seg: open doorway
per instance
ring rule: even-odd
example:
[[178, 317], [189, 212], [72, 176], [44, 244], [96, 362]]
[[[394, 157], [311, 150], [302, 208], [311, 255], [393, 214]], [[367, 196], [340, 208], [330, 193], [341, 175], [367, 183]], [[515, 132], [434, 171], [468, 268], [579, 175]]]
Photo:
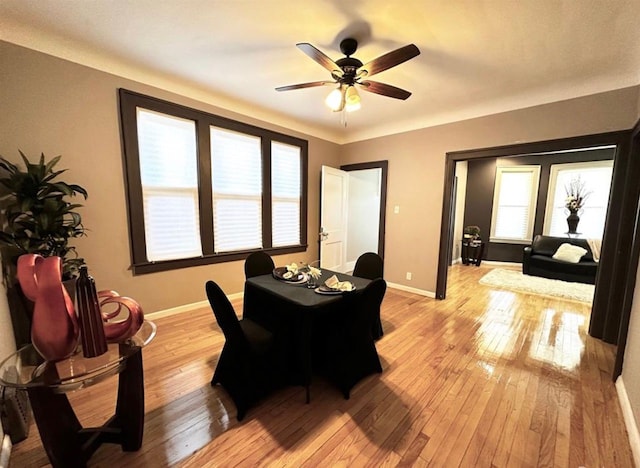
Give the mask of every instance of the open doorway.
[[[609, 197], [615, 146], [605, 146], [596, 148], [501, 157], [490, 157], [456, 162], [456, 174], [454, 196], [452, 249], [454, 262], [459, 261], [464, 227], [476, 227], [483, 245], [483, 260], [517, 265], [522, 262], [523, 248], [531, 244], [535, 235], [579, 238], [599, 243], [602, 239]], [[568, 213], [565, 208], [566, 192], [572, 181], [582, 184], [579, 231], [569, 232], [566, 220]]]
[[635, 285], [635, 269], [632, 276], [629, 268], [633, 257], [631, 248], [635, 231], [635, 221], [639, 203], [640, 188], [637, 183], [640, 172], [640, 159], [634, 158], [631, 149], [631, 130], [594, 135], [468, 151], [451, 152], [446, 154], [441, 231], [436, 291], [437, 299], [445, 299], [448, 267], [448, 253], [451, 243], [450, 233], [451, 229], [455, 162], [490, 157], [505, 157], [511, 155], [544, 153], [612, 145], [615, 149], [613, 175], [602, 244], [601, 260], [598, 269], [594, 299], [589, 327], [589, 335], [615, 345], [627, 330], [621, 329], [623, 312], [628, 308], [629, 299], [633, 294], [632, 282]]
[[[357, 257], [366, 252], [376, 252], [384, 259], [384, 249], [388, 161], [375, 161], [341, 166], [340, 170], [347, 179], [338, 183], [321, 183], [321, 202], [319, 248], [322, 265], [328, 265], [336, 271], [348, 272], [353, 270]], [[335, 201], [332, 205], [331, 212], [325, 213], [328, 200], [343, 200], [345, 217], [339, 221], [335, 215]], [[331, 238], [337, 238], [333, 231], [344, 230], [339, 248], [332, 243]], [[328, 193], [339, 188], [345, 191], [343, 195]], [[344, 224], [339, 229], [333, 224]], [[335, 173], [333, 179], [339, 179]]]

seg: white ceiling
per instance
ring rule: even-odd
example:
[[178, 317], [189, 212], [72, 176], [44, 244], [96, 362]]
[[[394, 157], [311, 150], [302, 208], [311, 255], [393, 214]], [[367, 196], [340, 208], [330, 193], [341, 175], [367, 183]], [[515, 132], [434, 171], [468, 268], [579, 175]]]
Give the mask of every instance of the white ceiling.
[[[0, 39], [145, 82], [225, 108], [341, 143], [636, 85], [640, 83], [640, 0], [242, 0], [0, 0]], [[329, 73], [295, 47], [297, 42], [310, 42], [334, 60], [340, 59], [339, 40], [351, 36], [361, 42], [355, 56], [365, 63], [393, 49], [414, 42], [422, 55], [372, 78], [413, 92], [407, 102], [362, 92], [362, 110], [348, 114], [348, 127], [341, 126], [339, 114], [333, 113], [323, 103], [329, 86], [276, 93], [276, 86], [329, 79]]]

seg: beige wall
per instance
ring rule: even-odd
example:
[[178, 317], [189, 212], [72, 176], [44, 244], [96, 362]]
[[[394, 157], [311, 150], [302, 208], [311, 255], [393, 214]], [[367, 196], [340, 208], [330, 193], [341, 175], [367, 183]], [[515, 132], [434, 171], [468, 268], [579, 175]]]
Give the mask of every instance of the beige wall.
[[625, 351], [625, 355], [623, 367], [622, 377], [632, 411], [637, 425], [640, 427], [640, 359], [638, 358], [640, 355], [640, 269], [639, 267], [636, 278], [635, 291], [630, 320], [628, 332], [628, 339]]
[[[388, 200], [385, 251], [385, 271], [389, 281], [428, 291], [435, 291], [441, 213], [445, 152], [604, 132], [631, 128], [638, 114], [638, 88], [632, 88], [383, 137], [341, 146], [262, 122], [145, 85], [0, 41], [0, 59], [4, 72], [0, 89], [0, 127], [3, 131], [0, 154], [17, 162], [19, 148], [34, 157], [42, 152], [49, 156], [63, 155], [62, 166], [69, 168], [65, 179], [86, 186], [90, 196], [81, 212], [90, 235], [77, 243], [79, 252], [85, 257], [99, 288], [115, 289], [140, 301], [147, 313], [204, 300], [202, 284], [209, 278], [217, 279], [229, 294], [242, 290], [242, 261], [139, 276], [131, 275], [117, 97], [117, 89], [122, 87], [308, 139], [310, 151], [309, 170], [309, 215], [308, 240], [310, 247], [306, 255], [292, 255], [276, 259], [280, 264], [293, 259], [313, 260], [317, 258], [319, 170], [322, 163], [336, 167], [342, 164], [389, 159]], [[406, 271], [414, 273], [411, 281], [404, 280]], [[392, 213], [395, 205], [401, 207], [398, 214]]]
[[16, 344], [14, 338], [10, 312], [7, 299], [5, 285], [0, 281], [0, 360], [16, 350]]
[[0, 154], [13, 161], [19, 161], [18, 148], [34, 159], [42, 152], [47, 156], [63, 155], [60, 167], [70, 169], [64, 175], [64, 181], [80, 184], [88, 190], [89, 197], [80, 210], [89, 235], [76, 243], [80, 254], [85, 258], [99, 289], [112, 289], [138, 300], [147, 313], [205, 300], [204, 282], [214, 278], [228, 294], [242, 292], [244, 278], [242, 261], [136, 276], [131, 274], [122, 155], [118, 111], [117, 89], [121, 87], [303, 138], [309, 140], [308, 252], [276, 258], [276, 263], [281, 264], [294, 260], [316, 260], [317, 255], [319, 173], [321, 164], [339, 167], [339, 145], [297, 133], [179, 96], [135, 82], [0, 41], [0, 61], [3, 70], [0, 88], [0, 126], [3, 136], [0, 142]]
[[[389, 160], [385, 255], [385, 275], [388, 281], [428, 291], [435, 292], [442, 207], [445, 156], [447, 152], [553, 139], [627, 129], [633, 126], [637, 117], [638, 86], [615, 91], [463, 121], [345, 145], [342, 150], [342, 164], [381, 160]], [[414, 273], [411, 281], [404, 280], [407, 271]], [[393, 208], [400, 205], [400, 212], [394, 215]]]
[[[639, 265], [636, 278], [635, 290], [629, 326], [622, 373], [621, 377], [624, 384], [635, 421], [637, 426], [640, 427], [640, 359], [638, 358], [640, 355], [640, 267]], [[640, 98], [637, 105], [637, 117], [640, 121]], [[637, 452], [635, 456], [640, 456]], [[634, 447], [638, 450], [640, 447]]]

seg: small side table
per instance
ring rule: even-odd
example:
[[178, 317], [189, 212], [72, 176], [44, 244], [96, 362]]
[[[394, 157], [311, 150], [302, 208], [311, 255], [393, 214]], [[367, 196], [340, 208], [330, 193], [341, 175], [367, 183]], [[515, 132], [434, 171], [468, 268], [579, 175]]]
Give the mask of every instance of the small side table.
[[462, 242], [462, 253], [461, 251], [462, 263], [465, 265], [471, 265], [480, 266], [481, 262], [484, 252], [485, 244], [479, 240], [475, 240], [463, 239]]
[[[102, 443], [119, 443], [124, 451], [136, 451], [141, 447], [144, 419], [144, 390], [142, 356], [142, 350], [156, 335], [156, 325], [146, 320], [136, 335], [122, 343], [109, 344], [107, 353], [94, 358], [86, 358], [79, 352], [64, 360], [55, 362], [44, 361], [32, 345], [26, 345], [0, 363], [0, 385], [27, 390], [36, 423], [46, 452], [53, 467], [85, 467], [88, 460]], [[83, 428], [73, 410], [65, 393], [85, 388], [116, 374], [120, 375], [115, 413], [103, 426], [94, 428]]]

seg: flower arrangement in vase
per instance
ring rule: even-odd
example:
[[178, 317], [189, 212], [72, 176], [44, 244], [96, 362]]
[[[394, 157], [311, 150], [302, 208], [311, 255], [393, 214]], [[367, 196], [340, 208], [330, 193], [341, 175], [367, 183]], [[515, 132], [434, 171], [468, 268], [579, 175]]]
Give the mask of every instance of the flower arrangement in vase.
[[586, 184], [579, 176], [571, 180], [569, 184], [565, 186], [565, 191], [566, 195], [565, 202], [565, 208], [569, 213], [567, 218], [568, 232], [571, 233], [576, 233], [578, 224], [580, 220], [579, 213], [582, 209], [585, 201], [592, 192], [586, 190]]

